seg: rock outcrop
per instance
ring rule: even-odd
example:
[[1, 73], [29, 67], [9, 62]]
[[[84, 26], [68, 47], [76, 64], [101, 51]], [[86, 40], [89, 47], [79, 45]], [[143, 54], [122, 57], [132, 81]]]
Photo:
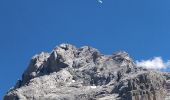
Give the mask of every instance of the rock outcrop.
[[137, 67], [133, 61], [126, 52], [123, 51], [117, 52], [111, 55], [103, 55], [97, 50], [89, 46], [85, 46], [80, 48], [76, 48], [75, 46], [68, 44], [62, 44], [57, 47], [50, 53], [46, 53], [42, 52], [41, 54], [37, 55], [32, 58], [28, 67], [23, 74], [22, 79], [18, 81], [14, 87], [8, 91], [6, 95], [4, 96], [4, 100], [170, 100], [170, 95], [169, 91], [170, 87], [170, 75], [167, 73], [163, 73], [155, 71], [148, 70], [141, 68]]

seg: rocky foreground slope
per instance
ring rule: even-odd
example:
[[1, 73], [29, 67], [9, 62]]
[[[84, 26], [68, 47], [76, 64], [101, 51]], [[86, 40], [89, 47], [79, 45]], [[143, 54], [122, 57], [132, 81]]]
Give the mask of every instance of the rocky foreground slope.
[[170, 100], [170, 80], [169, 82], [170, 77], [169, 73], [163, 73], [149, 70], [137, 67], [133, 61], [126, 52], [118, 52], [111, 55], [103, 55], [97, 50], [91, 47], [85, 46], [80, 48], [76, 48], [76, 47], [69, 44], [62, 44], [57, 47], [50, 53], [46, 53], [42, 52], [41, 54], [37, 55], [32, 58], [28, 67], [23, 74], [22, 79], [18, 81], [14, 87], [8, 91], [6, 95], [4, 96], [4, 100]]

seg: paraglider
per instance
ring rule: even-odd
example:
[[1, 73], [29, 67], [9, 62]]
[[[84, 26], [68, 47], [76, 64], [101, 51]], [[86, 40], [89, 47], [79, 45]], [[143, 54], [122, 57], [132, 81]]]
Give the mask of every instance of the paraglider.
[[103, 3], [103, 1], [101, 0], [96, 0], [100, 3]]

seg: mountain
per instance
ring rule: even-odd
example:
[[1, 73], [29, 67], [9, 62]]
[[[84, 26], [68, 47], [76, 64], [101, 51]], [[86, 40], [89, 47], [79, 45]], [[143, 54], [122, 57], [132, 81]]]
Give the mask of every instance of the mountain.
[[42, 52], [42, 53], [33, 57], [30, 62], [27, 69], [25, 71], [22, 76], [22, 79], [17, 81], [16, 85], [6, 93], [3, 100], [170, 100], [170, 74], [146, 69], [137, 66], [126, 52], [122, 51], [113, 53], [112, 55], [103, 55], [96, 49], [88, 46], [84, 46], [80, 48], [76, 48], [75, 46], [68, 44], [61, 44], [54, 49], [51, 53], [46, 53]]

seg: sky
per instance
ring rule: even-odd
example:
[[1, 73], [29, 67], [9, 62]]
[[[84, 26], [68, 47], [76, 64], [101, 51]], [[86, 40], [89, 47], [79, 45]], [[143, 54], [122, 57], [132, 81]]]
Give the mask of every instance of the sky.
[[43, 51], [47, 52], [51, 52], [53, 48], [62, 43], [69, 43], [79, 47], [86, 45], [91, 46], [98, 49], [101, 53], [106, 54], [111, 54], [116, 51], [123, 50], [129, 53], [129, 54], [140, 67], [142, 65], [148, 68], [148, 65], [154, 67], [158, 64], [157, 69], [164, 68], [163, 71], [169, 71], [170, 61], [169, 62], [170, 56], [170, 38], [170, 1], [168, 0], [0, 0], [0, 62], [1, 66], [0, 75], [0, 98], [15, 84], [17, 79], [20, 79], [22, 74], [27, 67], [32, 56], [40, 53]]

